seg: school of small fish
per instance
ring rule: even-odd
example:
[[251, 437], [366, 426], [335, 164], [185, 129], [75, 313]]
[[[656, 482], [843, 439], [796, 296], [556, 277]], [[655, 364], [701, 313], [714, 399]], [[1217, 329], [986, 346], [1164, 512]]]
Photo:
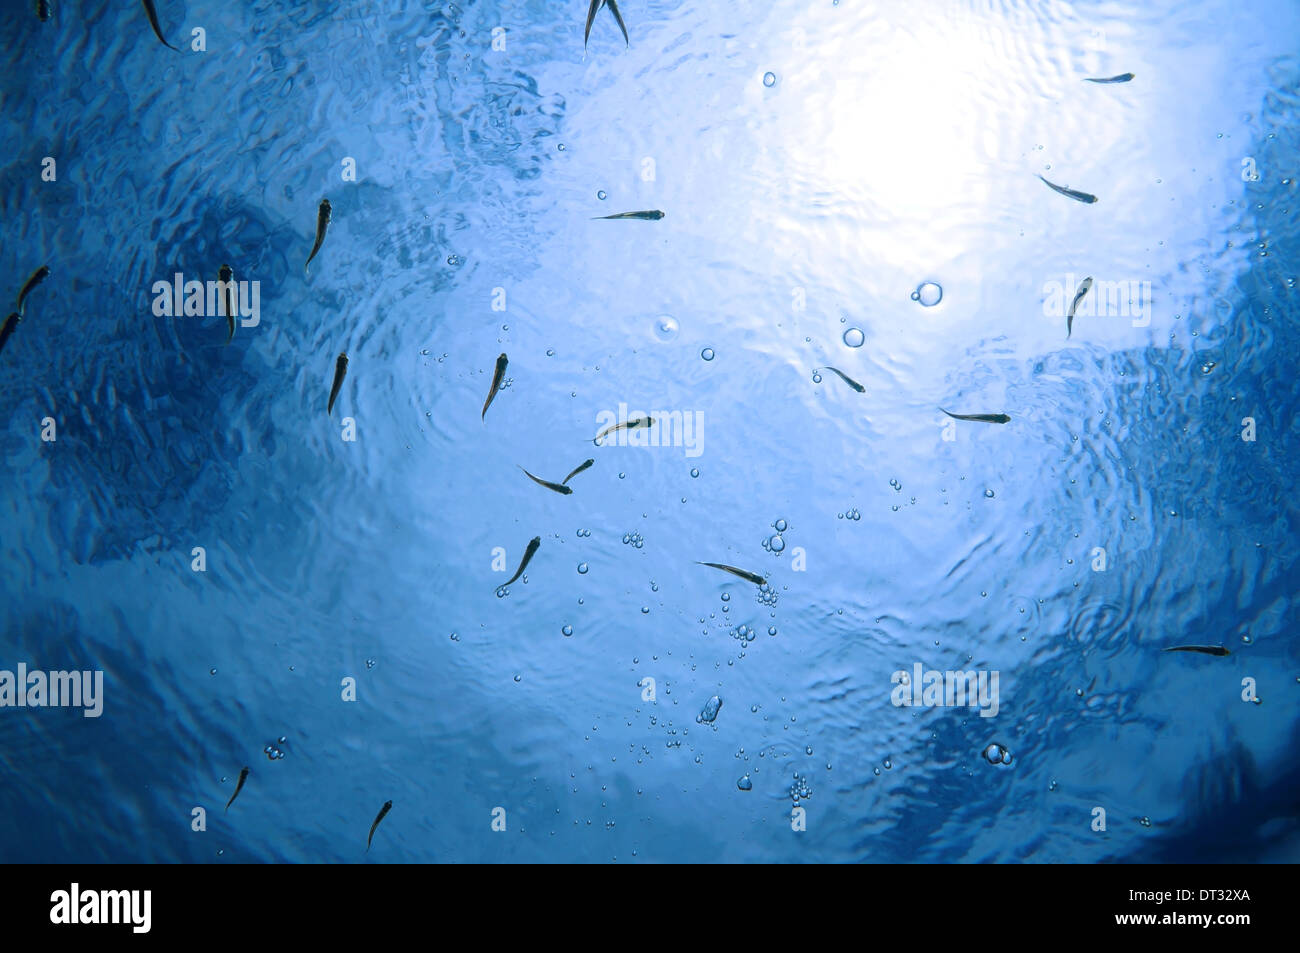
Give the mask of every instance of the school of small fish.
[[[52, 272], [45, 264], [34, 271], [19, 289], [14, 310], [0, 327], [0, 353], [23, 319], [28, 297]], [[333, 211], [328, 198], [322, 199], [317, 210], [314, 242], [304, 264], [304, 276], [310, 276], [310, 264], [322, 250]], [[597, 13], [607, 7], [629, 47], [628, 29], [615, 0], [589, 0], [584, 32], [585, 50]], [[542, 479], [520, 466], [520, 470], [536, 484], [561, 495], [572, 495], [575, 491], [567, 483], [594, 464], [594, 458], [587, 458], [558, 483]], [[227, 345], [232, 341], [235, 330], [234, 308], [230, 299], [230, 284], [234, 279], [232, 267], [223, 263], [219, 269], [227, 319]], [[489, 390], [481, 410], [481, 420], [486, 421], [486, 415], [504, 381], [509, 359], [505, 353], [498, 355]], [[338, 353], [328, 399], [326, 416], [331, 415], [347, 374], [349, 363], [347, 353]], [[654, 419], [645, 415], [606, 426], [591, 441], [599, 447], [603, 439], [617, 432], [653, 427]], [[697, 561], [702, 565], [734, 576], [761, 587], [768, 583], [764, 575], [722, 563]], [[940, 407], [941, 413], [960, 421], [1006, 424], [1012, 419], [1005, 413], [954, 413]], [[515, 572], [507, 582], [496, 587], [500, 591], [520, 578], [542, 545], [540, 535], [530, 540]], [[658, 209], [622, 212], [595, 218], [601, 220], [660, 221], [666, 214]], [[153, 0], [141, 0], [151, 30], [164, 47], [178, 49], [166, 40]], [[1164, 652], [1188, 652], [1223, 657], [1231, 653], [1222, 645], [1184, 645], [1165, 648]], [[1054, 192], [1085, 204], [1097, 203], [1097, 196], [1056, 184], [1038, 176]], [[1076, 308], [1093, 284], [1091, 276], [1079, 284], [1067, 315], [1067, 338], [1071, 335]], [[369, 828], [365, 850], [369, 852], [377, 828], [392, 808], [392, 800], [385, 801]], [[248, 766], [241, 768], [234, 790], [225, 807], [227, 813], [251, 776]], [[825, 366], [857, 394], [866, 393], [866, 387], [837, 368]], [[1088, 78], [1084, 81], [1099, 84], [1127, 83], [1135, 77], [1131, 72], [1103, 78]], [[51, 17], [51, 0], [36, 0], [37, 18], [45, 23]]]

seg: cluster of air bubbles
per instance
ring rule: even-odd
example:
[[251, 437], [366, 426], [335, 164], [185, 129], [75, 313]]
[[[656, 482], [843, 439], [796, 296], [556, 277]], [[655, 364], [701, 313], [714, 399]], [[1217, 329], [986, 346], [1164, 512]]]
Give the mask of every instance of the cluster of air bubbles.
[[897, 492], [901, 492], [901, 483], [896, 479], [891, 478], [889, 482], [890, 486]]
[[269, 744], [264, 747], [264, 752], [268, 759], [272, 761], [284, 758], [284, 752], [280, 746], [285, 745], [287, 740], [284, 736], [280, 736], [274, 744]]
[[640, 533], [632, 532], [623, 535], [622, 542], [626, 545], [631, 545], [635, 548], [639, 549], [643, 548], [644, 539]]
[[860, 511], [856, 508], [852, 508], [844, 512], [837, 514], [837, 518], [842, 519], [846, 519], [854, 521], [860, 521], [861, 517]]
[[741, 624], [734, 629], [732, 629], [730, 633], [732, 637], [743, 643], [751, 642], [755, 639], [756, 633], [753, 628], [745, 624]]
[[752, 790], [753, 785], [749, 775], [747, 773], [737, 780], [737, 788], [742, 791], [748, 791]]
[[503, 585], [499, 587], [495, 590], [495, 594], [498, 599], [501, 599], [507, 597], [509, 593], [509, 588]]
[[812, 381], [815, 383], [822, 383], [822, 377], [819, 371], [815, 370], [812, 376]]
[[807, 780], [795, 772], [793, 776], [793, 780], [790, 789], [790, 796], [793, 803], [797, 805], [803, 800], [809, 799], [813, 793]]
[[586, 538], [591, 536], [591, 531], [588, 529], [583, 529], [581, 528], [576, 531], [576, 536], [579, 538]]
[[938, 304], [942, 299], [943, 291], [940, 285], [934, 282], [927, 281], [919, 285], [911, 294], [911, 299], [926, 307], [932, 307]]
[[983, 753], [984, 757], [990, 764], [997, 765], [1010, 765], [1012, 762], [1012, 756], [1008, 749], [999, 743], [994, 742], [988, 745]]
[[1143, 827], [1150, 828], [1152, 823], [1149, 817], [1144, 816], [1139, 819], [1139, 822]]
[[365, 661], [366, 669], [373, 669], [376, 664], [376, 660], [373, 658], [367, 658]]
[[865, 340], [864, 333], [859, 329], [855, 327], [851, 327], [844, 332], [843, 337], [844, 344], [851, 348], [857, 348], [862, 346]]
[[456, 267], [462, 264], [464, 260], [462, 257], [456, 254], [452, 254], [447, 257], [446, 261], [448, 265]]
[[713, 724], [722, 706], [722, 701], [719, 696], [713, 695], [706, 703], [696, 719], [699, 724]]
[[712, 361], [716, 354], [712, 348], [706, 347], [701, 352], [701, 358], [705, 361]]
[[775, 589], [769, 584], [765, 582], [759, 589], [757, 600], [760, 604], [770, 607], [774, 607], [778, 601], [778, 594]]

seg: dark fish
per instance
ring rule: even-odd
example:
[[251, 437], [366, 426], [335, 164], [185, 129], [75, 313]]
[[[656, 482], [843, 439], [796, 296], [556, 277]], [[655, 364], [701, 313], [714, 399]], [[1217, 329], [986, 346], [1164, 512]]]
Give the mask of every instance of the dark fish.
[[24, 311], [25, 299], [31, 291], [48, 277], [50, 273], [50, 268], [43, 265], [35, 271], [32, 274], [23, 285], [18, 295], [17, 300], [16, 310], [21, 317]]
[[367, 853], [370, 848], [374, 832], [379, 824], [391, 809], [392, 805], [392, 801], [388, 800], [381, 808], [370, 828], [367, 843]]
[[315, 241], [312, 251], [304, 266], [304, 272], [308, 272], [310, 263], [315, 257], [322, 245], [331, 219], [331, 205], [327, 198], [322, 200], [318, 209], [318, 216]]
[[20, 315], [16, 312], [9, 314], [0, 330], [0, 351], [1, 353], [9, 337], [13, 333], [21, 319]]
[[491, 387], [482, 409], [481, 420], [485, 418], [486, 412], [490, 405], [493, 401], [503, 381], [508, 363], [507, 355], [503, 352], [498, 357], [496, 363]]
[[766, 584], [766, 579], [758, 574], [727, 565], [710, 562], [703, 562], [697, 561], [697, 564], [703, 565], [730, 573], [755, 584], [761, 586]]
[[856, 392], [861, 393], [865, 393], [865, 387], [852, 379], [834, 367], [827, 366], [823, 369], [829, 370], [838, 376]]
[[589, 8], [587, 16], [584, 37], [584, 49], [586, 48], [589, 38], [590, 30], [596, 14], [603, 5], [605, 0], [590, 0]]
[[950, 413], [942, 408], [938, 408], [943, 412], [954, 419], [970, 421], [1004, 424], [1009, 422], [1010, 418], [1007, 414], [979, 414], [967, 415]]
[[39, 19], [43, 22], [49, 21], [51, 13], [50, 3], [46, 0], [37, 0], [36, 5], [36, 12]]
[[602, 7], [608, 6], [618, 25], [625, 39], [625, 44], [630, 46], [627, 29], [617, 5], [616, 0], [590, 0], [584, 35], [584, 50], [587, 45], [592, 24], [597, 13]]
[[1221, 657], [1226, 656], [1230, 654], [1230, 650], [1223, 646], [1185, 645], [1187, 646], [1177, 646], [1164, 649], [1165, 652], [1181, 651], [1184, 652], [1194, 652]]
[[526, 567], [540, 546], [541, 541], [540, 536], [536, 536], [529, 542], [524, 555], [516, 572], [509, 580], [501, 585], [501, 587], [510, 585], [522, 575]]
[[562, 485], [540, 479], [530, 473], [525, 469], [521, 467], [519, 468], [532, 480], [542, 486], [564, 495], [568, 495], [573, 493], [572, 488]]
[[1091, 204], [1097, 202], [1097, 197], [1091, 194], [1059, 186], [1038, 175], [1041, 180], [1052, 189], [1058, 193], [1073, 199], [1087, 204]]
[[1072, 324], [1077, 306], [1093, 284], [1093, 278], [1087, 277], [1079, 286], [1074, 297], [1067, 316], [1067, 339], [1069, 338], [1072, 330]]
[[609, 8], [615, 19], [625, 39], [625, 44], [630, 47], [630, 43], [627, 30], [623, 19], [617, 5], [616, 0], [606, 0], [605, 5]]
[[233, 272], [229, 264], [222, 264], [219, 270], [219, 280], [223, 285], [223, 289], [225, 309], [228, 320], [228, 338], [226, 344], [229, 344], [235, 331], [235, 318], [233, 304], [231, 283], [233, 282]]
[[174, 50], [180, 51], [166, 41], [162, 34], [157, 15], [152, 0], [142, 0], [143, 5], [152, 28], [159, 40], [166, 46]]
[[641, 418], [634, 418], [630, 420], [608, 426], [603, 430], [593, 439], [593, 443], [597, 445], [602, 438], [612, 433], [625, 429], [629, 430], [643, 428], [647, 428], [653, 425], [653, 418], [649, 416]]
[[331, 389], [327, 410], [327, 415], [331, 414], [333, 406], [340, 390], [347, 371], [348, 363], [348, 358], [346, 353], [340, 353], [337, 358], [335, 372]]
[[567, 484], [569, 479], [591, 467], [594, 463], [594, 459], [589, 458], [577, 467], [566, 476], [562, 482], [563, 484]]
[[645, 211], [636, 211], [596, 217], [591, 220], [606, 220], [631, 219], [649, 221], [656, 221], [664, 218], [665, 213], [659, 210], [649, 210]]
[[229, 807], [241, 791], [249, 774], [249, 768], [246, 766], [241, 769], [235, 790], [231, 797], [227, 803], [225, 810], [228, 811]]
[[1129, 72], [1106, 78], [1086, 78], [1085, 81], [1101, 84], [1125, 83], [1131, 81], [1136, 74]]

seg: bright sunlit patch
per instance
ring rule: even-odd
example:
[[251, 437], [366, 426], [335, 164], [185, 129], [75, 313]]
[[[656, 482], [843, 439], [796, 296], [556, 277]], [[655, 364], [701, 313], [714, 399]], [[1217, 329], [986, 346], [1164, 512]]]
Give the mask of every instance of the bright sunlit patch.
[[987, 36], [977, 43], [968, 36], [927, 30], [922, 36], [896, 30], [887, 43], [874, 46], [872, 56], [860, 58], [856, 69], [841, 78], [828, 105], [830, 120], [820, 164], [828, 185], [841, 182], [847, 192], [860, 181], [873, 191], [889, 193], [889, 204], [896, 212], [914, 215], [971, 205], [978, 179], [970, 174], [988, 161], [989, 153], [999, 151], [1000, 129], [989, 127], [990, 117], [1002, 116], [1005, 111], [982, 108], [979, 99], [994, 65]]

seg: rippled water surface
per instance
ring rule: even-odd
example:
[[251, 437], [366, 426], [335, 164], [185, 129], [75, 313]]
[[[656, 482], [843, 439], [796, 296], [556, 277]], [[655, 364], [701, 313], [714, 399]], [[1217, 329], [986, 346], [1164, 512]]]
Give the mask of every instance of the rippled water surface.
[[[0, 857], [9, 861], [954, 861], [1297, 860], [1297, 825], [1297, 327], [1300, 5], [1288, 3], [623, 2], [630, 44], [602, 9], [583, 53], [584, 2], [157, 2], [164, 48], [137, 3], [56, 3], [49, 23], [16, 2], [3, 22], [0, 296], [49, 263], [0, 357], [0, 669], [102, 670], [102, 717], [67, 708], [0, 708]], [[215, 279], [223, 262], [260, 289], [258, 320], [228, 335], [225, 317], [161, 314], [156, 282]], [[916, 667], [998, 675], [997, 709], [893, 703]], [[304, 272], [323, 197], [333, 214], [321, 252]], [[602, 427], [647, 415], [656, 422], [591, 443]], [[325, 411], [338, 353], [350, 359], [332, 414]], [[500, 352], [510, 363], [490, 410], [481, 414]], [[527, 479], [557, 482], [590, 456], [563, 496]], [[1186, 644], [1225, 646], [1228, 656], [1161, 651]], [[521, 578], [503, 589], [535, 536], [541, 543]], [[1007, 424], [952, 419], [941, 413], [1009, 415]], [[1065, 313], [1085, 276], [1095, 280], [1069, 323]], [[596, 219], [662, 209], [660, 221]], [[761, 587], [703, 562], [767, 577]], [[369, 824], [393, 800], [367, 854]], [[1098, 201], [1056, 194], [1039, 177]], [[250, 777], [225, 814], [243, 765]]]

